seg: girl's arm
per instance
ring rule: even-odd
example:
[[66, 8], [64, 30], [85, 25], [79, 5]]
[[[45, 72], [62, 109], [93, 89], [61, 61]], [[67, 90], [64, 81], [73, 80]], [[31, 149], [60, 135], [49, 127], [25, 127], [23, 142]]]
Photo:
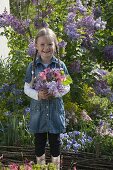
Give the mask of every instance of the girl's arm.
[[28, 96], [33, 99], [38, 100], [38, 92], [36, 90], [32, 89], [31, 85], [29, 83], [25, 82], [24, 87], [24, 93]]
[[36, 91], [36, 90], [32, 88], [32, 82], [30, 83], [25, 82], [24, 87], [24, 93], [31, 98], [36, 100], [47, 99], [50, 97], [50, 94], [47, 93], [49, 92], [44, 90], [38, 91]]

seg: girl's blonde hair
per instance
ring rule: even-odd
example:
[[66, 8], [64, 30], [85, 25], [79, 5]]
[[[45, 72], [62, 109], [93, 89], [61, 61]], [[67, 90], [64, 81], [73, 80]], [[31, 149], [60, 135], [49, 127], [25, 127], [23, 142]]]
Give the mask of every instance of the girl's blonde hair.
[[[47, 27], [45, 28], [41, 28], [38, 32], [35, 38], [35, 44], [37, 44], [37, 41], [39, 37], [45, 36], [49, 36], [53, 38], [55, 44], [57, 57], [59, 60], [59, 53], [58, 46], [58, 42], [57, 37], [54, 31], [51, 29]], [[37, 57], [38, 51], [37, 49], [35, 55], [33, 59], [32, 72], [32, 76], [34, 77], [35, 63]]]
[[49, 36], [53, 38], [54, 42], [56, 47], [58, 48], [58, 43], [56, 35], [53, 30], [52, 30], [49, 28], [43, 28], [39, 30], [38, 33], [35, 38], [35, 43], [37, 43], [38, 38], [42, 36]]

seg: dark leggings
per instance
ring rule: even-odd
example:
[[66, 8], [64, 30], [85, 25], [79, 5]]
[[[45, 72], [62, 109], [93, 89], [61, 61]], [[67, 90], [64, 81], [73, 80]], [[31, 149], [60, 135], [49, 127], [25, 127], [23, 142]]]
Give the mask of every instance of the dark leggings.
[[42, 156], [45, 152], [45, 148], [47, 140], [48, 139], [50, 147], [50, 154], [54, 157], [56, 157], [60, 155], [60, 134], [43, 133], [36, 133], [34, 134], [35, 138], [35, 153], [37, 157], [38, 157]]

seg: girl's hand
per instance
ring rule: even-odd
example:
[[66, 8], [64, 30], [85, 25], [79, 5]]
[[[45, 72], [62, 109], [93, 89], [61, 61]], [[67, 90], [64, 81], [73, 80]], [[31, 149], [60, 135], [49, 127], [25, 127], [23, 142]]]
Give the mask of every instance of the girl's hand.
[[51, 95], [50, 93], [49, 95], [47, 90], [42, 90], [38, 92], [38, 96], [39, 100], [43, 99], [47, 99], [51, 97]]

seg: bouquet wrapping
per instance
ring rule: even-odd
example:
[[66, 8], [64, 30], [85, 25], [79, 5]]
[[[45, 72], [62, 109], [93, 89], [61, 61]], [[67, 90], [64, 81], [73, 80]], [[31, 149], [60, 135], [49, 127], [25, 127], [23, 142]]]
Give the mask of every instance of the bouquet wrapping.
[[48, 90], [48, 93], [51, 94], [56, 97], [58, 93], [59, 94], [62, 94], [65, 90], [65, 86], [66, 86], [72, 83], [72, 79], [71, 79], [70, 75], [67, 75], [65, 74], [63, 69], [55, 68], [49, 69], [51, 68], [47, 68], [45, 69], [41, 72], [38, 75], [35, 80], [34, 85], [34, 89], [38, 91], [41, 90]]

